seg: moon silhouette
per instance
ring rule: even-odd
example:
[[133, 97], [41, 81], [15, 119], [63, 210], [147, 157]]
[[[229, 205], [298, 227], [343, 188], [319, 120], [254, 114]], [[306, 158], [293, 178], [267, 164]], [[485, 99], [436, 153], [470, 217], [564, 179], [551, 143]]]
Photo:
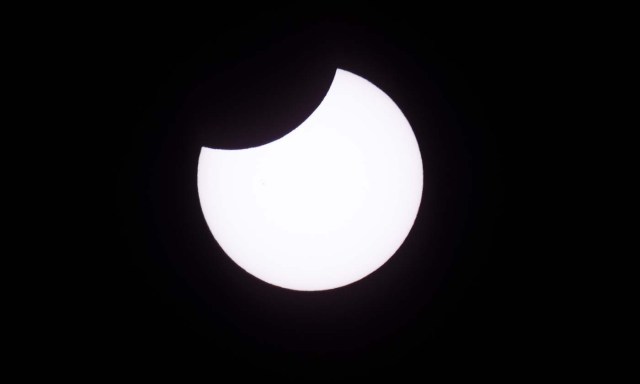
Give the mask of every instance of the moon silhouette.
[[410, 124], [396, 104], [382, 91], [365, 79], [338, 68], [326, 96], [314, 112], [300, 126], [280, 139], [258, 147], [238, 150], [226, 150], [203, 147], [199, 157], [197, 182], [200, 202], [205, 219], [214, 237], [222, 249], [238, 266], [259, 279], [276, 286], [301, 291], [327, 290], [344, 286], [364, 278], [379, 268], [392, 257], [405, 240], [417, 216], [423, 190], [423, 167], [419, 148]]

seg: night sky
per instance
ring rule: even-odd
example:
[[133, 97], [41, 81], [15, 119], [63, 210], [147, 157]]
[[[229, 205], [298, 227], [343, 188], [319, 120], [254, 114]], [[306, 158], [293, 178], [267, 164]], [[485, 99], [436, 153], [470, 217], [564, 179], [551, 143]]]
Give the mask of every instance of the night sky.
[[[295, 379], [353, 377], [373, 378], [415, 374], [428, 379], [433, 369], [473, 373], [478, 367], [500, 370], [528, 365], [539, 355], [535, 351], [542, 331], [535, 293], [545, 285], [533, 275], [545, 235], [540, 226], [535, 183], [530, 183], [533, 161], [523, 154], [532, 148], [548, 56], [540, 56], [539, 31], [519, 18], [504, 19], [487, 10], [488, 16], [371, 7], [364, 10], [356, 6], [316, 12], [278, 8], [231, 15], [214, 11], [203, 20], [121, 14], [98, 21], [84, 20], [81, 28], [69, 32], [74, 65], [66, 69], [78, 76], [78, 104], [83, 128], [78, 130], [88, 162], [79, 168], [82, 184], [74, 198], [92, 218], [79, 223], [87, 235], [78, 236], [83, 261], [73, 271], [83, 282], [73, 287], [81, 314], [71, 325], [78, 335], [79, 353], [108, 371], [145, 362], [156, 368], [194, 363], [214, 375], [233, 371], [243, 376], [282, 375]], [[239, 149], [269, 143], [295, 129], [317, 107], [328, 89], [337, 67], [367, 78], [395, 101], [411, 124], [420, 147], [424, 169], [424, 192], [416, 222], [403, 245], [385, 265], [361, 281], [338, 289], [309, 293], [276, 288], [246, 273], [224, 254], [208, 229], [199, 204], [195, 178], [200, 147]]]

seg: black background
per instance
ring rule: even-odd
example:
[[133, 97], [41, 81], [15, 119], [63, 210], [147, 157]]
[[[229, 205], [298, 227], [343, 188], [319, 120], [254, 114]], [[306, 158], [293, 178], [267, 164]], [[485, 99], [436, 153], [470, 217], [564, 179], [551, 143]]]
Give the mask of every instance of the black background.
[[[73, 286], [77, 316], [71, 325], [81, 355], [112, 370], [149, 361], [154, 369], [186, 363], [201, 365], [214, 374], [231, 372], [246, 375], [276, 374], [304, 380], [309, 377], [374, 377], [413, 373], [427, 378], [433, 368], [470, 373], [478, 368], [527, 372], [554, 352], [542, 342], [549, 311], [540, 312], [545, 280], [534, 279], [542, 245], [549, 235], [540, 229], [542, 200], [534, 171], [545, 159], [528, 157], [540, 128], [540, 112], [554, 107], [542, 101], [553, 54], [551, 46], [545, 46], [544, 29], [521, 13], [505, 19], [490, 10], [467, 14], [373, 7], [350, 6], [327, 11], [279, 8], [230, 15], [223, 11], [211, 12], [204, 20], [119, 14], [99, 21], [87, 20], [73, 34], [71, 71], [78, 80], [76, 105], [83, 129], [71, 133], [82, 140], [87, 162], [78, 169], [82, 186], [74, 202], [88, 211], [78, 241], [82, 259], [71, 272], [83, 281]], [[422, 203], [415, 225], [399, 251], [380, 269], [359, 282], [331, 291], [304, 293], [273, 287], [244, 272], [223, 253], [208, 229], [198, 202], [196, 176], [200, 147], [243, 148], [269, 143], [294, 129], [320, 104], [338, 67], [370, 80], [397, 103], [413, 127], [422, 153], [425, 180]]]

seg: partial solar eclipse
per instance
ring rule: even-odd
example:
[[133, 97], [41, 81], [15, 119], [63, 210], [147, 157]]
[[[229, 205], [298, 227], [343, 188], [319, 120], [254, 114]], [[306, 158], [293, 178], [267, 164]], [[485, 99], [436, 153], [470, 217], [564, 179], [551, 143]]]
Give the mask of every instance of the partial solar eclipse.
[[341, 287], [360, 280], [379, 268], [394, 255], [409, 233], [417, 216], [423, 190], [423, 166], [417, 141], [408, 121], [395, 103], [382, 91], [365, 79], [338, 68], [329, 90], [320, 105], [300, 126], [280, 139], [258, 147], [236, 150], [201, 148], [198, 167], [198, 193], [205, 219], [215, 239], [227, 255], [240, 267], [257, 278], [273, 285], [298, 291], [318, 291]]

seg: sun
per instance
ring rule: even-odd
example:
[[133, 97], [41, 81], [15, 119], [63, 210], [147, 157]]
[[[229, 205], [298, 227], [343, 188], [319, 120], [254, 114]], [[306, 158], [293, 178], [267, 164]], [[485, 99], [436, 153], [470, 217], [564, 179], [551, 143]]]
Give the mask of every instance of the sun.
[[417, 215], [423, 191], [423, 166], [419, 148], [411, 126], [396, 104], [382, 91], [363, 78], [338, 68], [330, 88], [320, 105], [300, 126], [284, 137], [263, 146], [239, 150], [225, 150], [202, 148], [198, 166], [198, 191], [204, 217], [215, 239], [229, 257], [244, 270], [267, 283], [294, 290], [313, 291], [337, 288], [357, 281], [372, 273], [390, 259], [407, 237]]

